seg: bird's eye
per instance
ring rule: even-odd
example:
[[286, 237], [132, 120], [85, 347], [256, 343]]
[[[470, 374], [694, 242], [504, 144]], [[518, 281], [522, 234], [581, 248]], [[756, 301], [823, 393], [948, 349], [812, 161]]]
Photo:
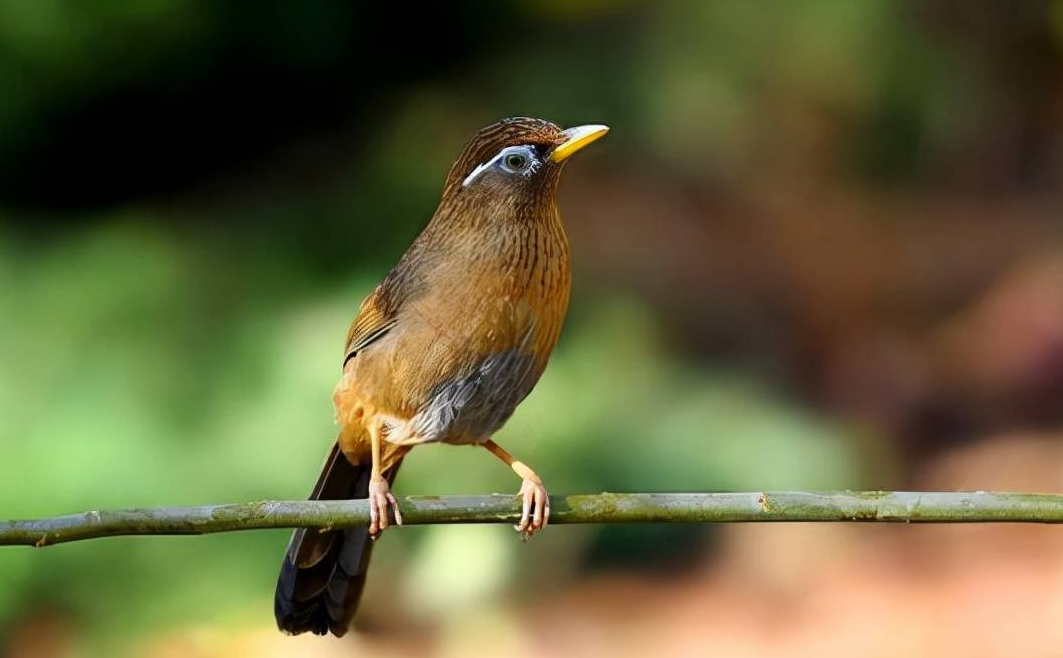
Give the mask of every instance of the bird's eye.
[[524, 169], [528, 163], [528, 159], [525, 155], [518, 153], [511, 153], [506, 155], [503, 162], [507, 169], [514, 171], [519, 171]]

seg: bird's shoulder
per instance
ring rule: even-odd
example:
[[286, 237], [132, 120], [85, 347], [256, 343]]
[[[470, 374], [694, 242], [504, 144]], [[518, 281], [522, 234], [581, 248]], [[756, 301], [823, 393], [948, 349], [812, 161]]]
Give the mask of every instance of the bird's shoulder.
[[348, 330], [344, 353], [344, 363], [360, 351], [385, 335], [396, 325], [400, 313], [404, 306], [423, 289], [423, 280], [417, 271], [416, 264], [406, 255], [384, 278], [362, 302], [357, 313]]

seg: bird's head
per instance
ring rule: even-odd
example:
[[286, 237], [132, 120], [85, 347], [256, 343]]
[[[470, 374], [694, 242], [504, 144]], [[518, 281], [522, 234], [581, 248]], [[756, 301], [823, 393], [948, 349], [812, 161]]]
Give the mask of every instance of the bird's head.
[[506, 200], [517, 202], [530, 199], [552, 199], [556, 189], [562, 164], [573, 154], [606, 134], [609, 128], [602, 125], [586, 125], [565, 130], [546, 120], [531, 118], [509, 118], [483, 128], [468, 143], [449, 173], [443, 194], [444, 200], [461, 198], [500, 202]]

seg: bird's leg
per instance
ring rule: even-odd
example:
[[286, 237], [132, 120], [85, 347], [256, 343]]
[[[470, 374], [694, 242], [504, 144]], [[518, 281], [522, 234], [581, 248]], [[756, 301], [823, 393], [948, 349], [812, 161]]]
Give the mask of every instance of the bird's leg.
[[381, 466], [381, 447], [380, 424], [375, 418], [369, 424], [368, 429], [370, 434], [372, 462], [371, 473], [368, 491], [368, 500], [370, 511], [370, 522], [369, 529], [370, 537], [374, 539], [388, 527], [389, 523], [388, 507], [393, 510], [396, 525], [402, 525], [402, 516], [394, 496], [390, 491], [390, 485], [382, 475]]
[[493, 454], [507, 464], [523, 481], [519, 494], [522, 498], [522, 515], [520, 521], [515, 527], [526, 539], [530, 538], [534, 533], [547, 525], [550, 512], [549, 496], [538, 475], [524, 463], [516, 459], [500, 446], [492, 440], [487, 440], [483, 445]]

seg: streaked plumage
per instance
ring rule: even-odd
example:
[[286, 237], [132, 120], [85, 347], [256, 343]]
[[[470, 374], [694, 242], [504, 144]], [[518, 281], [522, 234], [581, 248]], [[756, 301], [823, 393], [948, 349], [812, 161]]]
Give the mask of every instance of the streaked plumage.
[[[340, 436], [312, 498], [373, 497], [369, 474], [371, 466], [390, 481], [406, 453], [418, 443], [483, 444], [537, 488], [535, 500], [544, 505], [545, 493], [533, 472], [489, 441], [540, 378], [559, 335], [570, 296], [569, 248], [555, 201], [562, 161], [551, 161], [551, 153], [563, 144], [575, 152], [583, 143], [572, 145], [573, 135], [544, 120], [523, 118], [505, 120], [480, 131], [468, 144], [448, 174], [438, 211], [402, 258], [362, 304], [350, 328], [344, 352], [342, 377], [333, 395]], [[294, 532], [278, 585], [276, 608], [279, 627], [289, 632], [345, 633], [361, 592], [370, 546], [365, 527], [325, 533]], [[380, 440], [378, 463], [373, 464], [373, 432]], [[388, 487], [378, 478], [380, 492]]]

